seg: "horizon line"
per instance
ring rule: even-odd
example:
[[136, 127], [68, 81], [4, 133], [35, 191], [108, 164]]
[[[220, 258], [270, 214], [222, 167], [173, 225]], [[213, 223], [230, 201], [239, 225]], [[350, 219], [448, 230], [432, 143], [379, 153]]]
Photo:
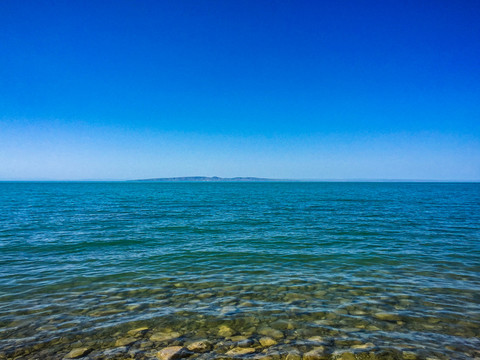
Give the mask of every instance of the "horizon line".
[[[219, 181], [199, 180], [178, 180], [178, 178], [188, 178], [205, 177], [203, 176], [188, 176], [186, 177], [150, 178], [142, 179], [114, 179], [110, 178], [90, 179], [0, 179], [0, 183], [13, 182], [128, 182], [130, 183], [155, 182], [169, 183], [174, 182], [207, 182], [211, 183], [218, 182], [406, 182], [459, 183], [465, 182], [468, 183], [476, 183], [480, 182], [480, 179], [431, 179], [387, 178], [267, 178], [245, 177], [233, 177], [225, 178], [213, 176], [204, 178], [216, 178], [220, 179]], [[232, 180], [234, 179], [250, 179], [248, 180]]]

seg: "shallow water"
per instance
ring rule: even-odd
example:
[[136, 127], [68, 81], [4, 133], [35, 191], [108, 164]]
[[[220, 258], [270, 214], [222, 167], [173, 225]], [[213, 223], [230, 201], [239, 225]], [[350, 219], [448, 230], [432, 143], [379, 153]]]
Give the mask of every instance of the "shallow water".
[[[162, 348], [177, 345], [194, 349], [176, 355], [193, 359], [237, 358], [304, 360], [329, 359], [463, 359], [480, 358], [480, 184], [442, 183], [0, 183], [0, 358], [62, 358], [68, 355], [94, 359], [119, 358], [154, 359]], [[197, 340], [205, 340], [200, 350], [190, 344]], [[69, 351], [83, 348], [76, 354]]]

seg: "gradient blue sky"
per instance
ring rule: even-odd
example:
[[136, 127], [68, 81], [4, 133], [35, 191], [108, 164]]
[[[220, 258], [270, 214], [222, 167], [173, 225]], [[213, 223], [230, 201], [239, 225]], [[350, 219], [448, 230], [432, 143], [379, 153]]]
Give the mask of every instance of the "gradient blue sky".
[[0, 180], [74, 179], [120, 179], [200, 175], [317, 179], [399, 179], [480, 180], [480, 1], [198, 1], [35, 1], [1, 0], [0, 5]]

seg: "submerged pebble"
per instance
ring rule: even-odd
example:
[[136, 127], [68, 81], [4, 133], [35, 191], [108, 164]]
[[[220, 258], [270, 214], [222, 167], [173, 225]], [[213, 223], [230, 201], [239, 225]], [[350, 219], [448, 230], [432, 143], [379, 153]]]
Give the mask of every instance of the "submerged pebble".
[[230, 337], [235, 333], [234, 330], [229, 327], [225, 325], [221, 325], [218, 330], [218, 335], [222, 337]]
[[259, 339], [260, 344], [264, 347], [269, 347], [277, 344], [277, 341], [270, 337], [265, 336]]
[[117, 340], [116, 339], [115, 346], [119, 347], [122, 346], [128, 346], [134, 343], [137, 339], [133, 337], [128, 337], [124, 338], [121, 338]]
[[284, 335], [282, 331], [268, 327], [265, 326], [258, 329], [258, 333], [262, 335], [270, 337], [276, 339], [280, 339], [284, 337]]
[[190, 355], [191, 355], [191, 353], [181, 346], [172, 346], [161, 349], [156, 355], [159, 360], [174, 360], [186, 357]]
[[66, 356], [67, 359], [74, 359], [82, 357], [88, 354], [88, 353], [92, 350], [86, 347], [81, 347], [83, 348], [77, 348], [70, 351]]
[[212, 348], [212, 346], [211, 342], [205, 339], [201, 340], [199, 340], [189, 344], [188, 346], [187, 344], [187, 349], [193, 352], [198, 352], [200, 353], [208, 351]]
[[250, 348], [236, 347], [226, 352], [226, 355], [233, 356], [237, 356], [249, 354], [253, 353], [256, 351], [255, 348]]
[[401, 319], [401, 318], [398, 314], [379, 312], [381, 313], [377, 313], [374, 315], [377, 319], [381, 320], [390, 321], [400, 321]]
[[128, 331], [127, 334], [131, 336], [137, 336], [141, 335], [146, 332], [147, 332], [149, 328], [147, 327], [141, 327], [139, 328], [133, 329]]
[[181, 334], [177, 332], [155, 332], [150, 336], [150, 340], [154, 342], [162, 342], [170, 340], [177, 338], [181, 336]]
[[351, 352], [347, 351], [343, 352], [337, 358], [337, 360], [356, 360], [355, 354]]
[[314, 349], [307, 352], [303, 355], [303, 360], [321, 360], [328, 359], [328, 355], [325, 350], [325, 347], [321, 346], [319, 347], [315, 347]]
[[289, 351], [285, 358], [285, 360], [301, 360], [302, 358], [302, 356], [300, 352], [296, 351]]
[[366, 349], [375, 347], [376, 346], [372, 343], [367, 343], [363, 344], [359, 344], [350, 346], [353, 348], [351, 349]]

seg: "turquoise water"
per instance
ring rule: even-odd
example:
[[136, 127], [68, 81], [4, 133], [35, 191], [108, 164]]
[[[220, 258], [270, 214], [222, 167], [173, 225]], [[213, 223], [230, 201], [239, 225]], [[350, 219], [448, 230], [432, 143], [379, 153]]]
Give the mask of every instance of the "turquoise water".
[[175, 357], [207, 359], [220, 358], [285, 359], [463, 359], [480, 358], [480, 184], [458, 183], [0, 183], [0, 359], [59, 359], [66, 357], [103, 358], [167, 359], [161, 350], [175, 345], [183, 348]]

